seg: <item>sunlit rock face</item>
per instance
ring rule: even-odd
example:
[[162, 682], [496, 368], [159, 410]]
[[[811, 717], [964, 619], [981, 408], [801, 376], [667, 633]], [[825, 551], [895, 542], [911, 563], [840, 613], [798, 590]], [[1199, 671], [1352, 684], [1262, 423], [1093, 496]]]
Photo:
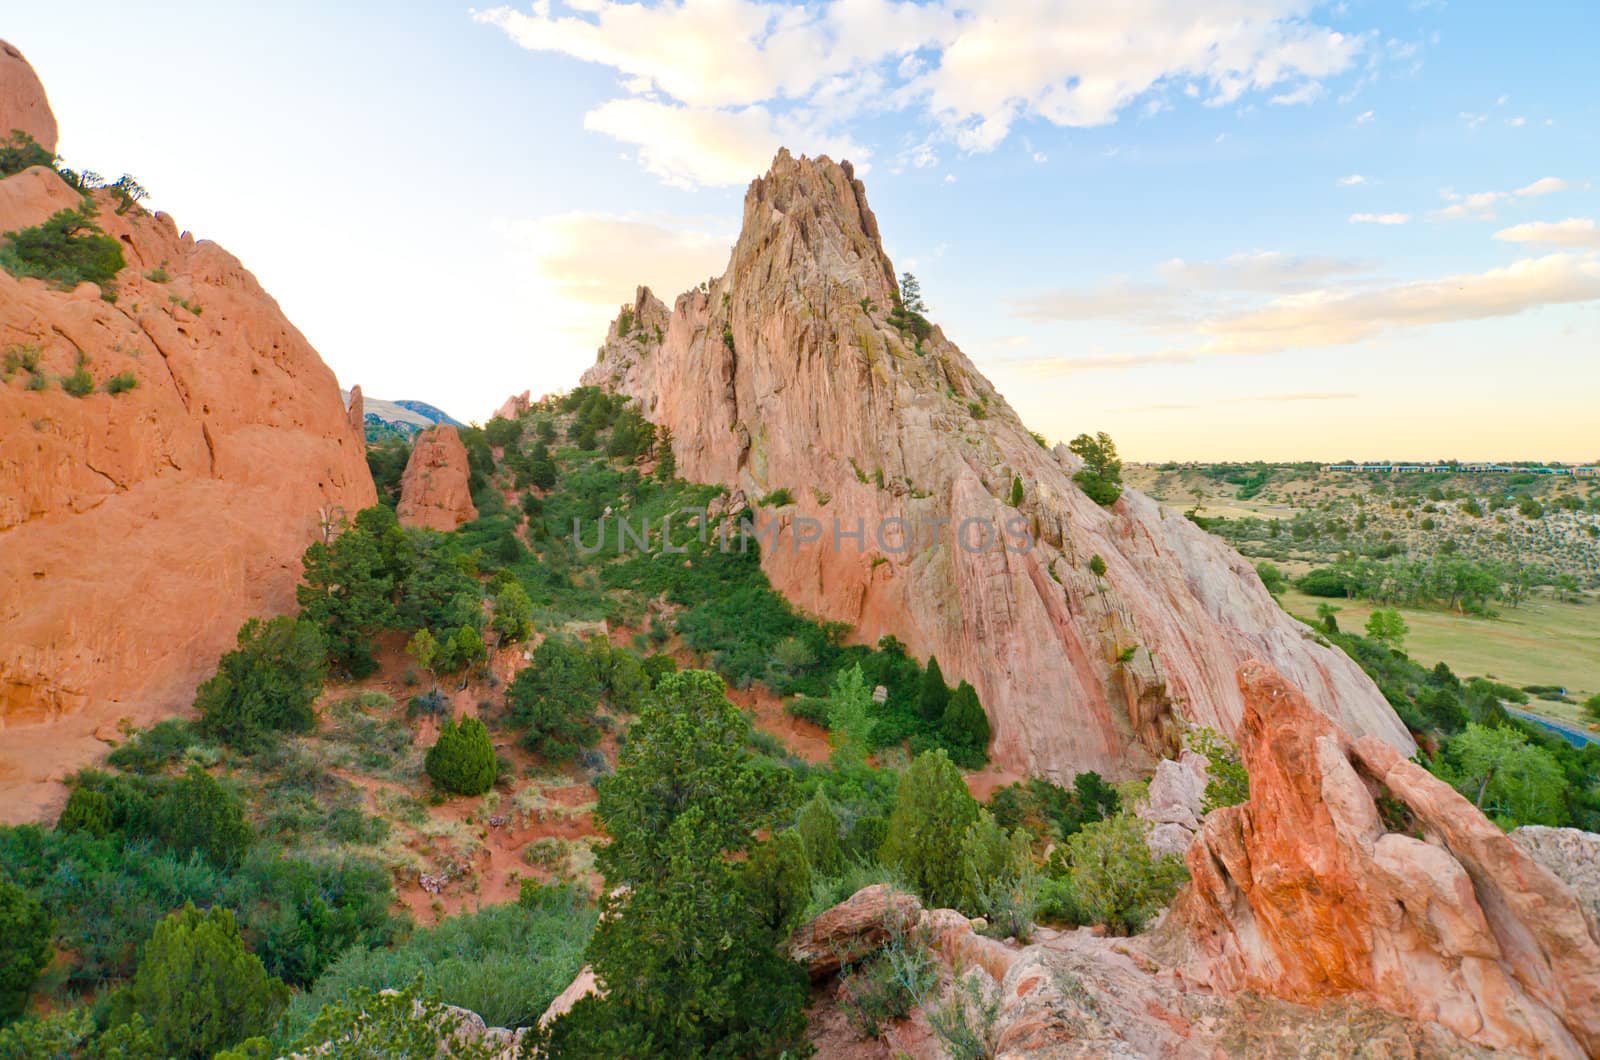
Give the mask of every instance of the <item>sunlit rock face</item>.
[[[726, 272], [666, 306], [645, 288], [613, 324], [586, 381], [636, 398], [646, 416], [671, 430], [678, 471], [695, 480], [724, 484], [753, 500], [786, 488], [794, 503], [762, 514], [779, 522], [776, 542], [763, 551], [763, 566], [776, 587], [798, 606], [827, 619], [850, 623], [863, 643], [892, 633], [920, 657], [936, 654], [947, 677], [972, 681], [994, 726], [993, 756], [1003, 769], [1066, 778], [1085, 768], [1119, 777], [1146, 770], [1177, 747], [1177, 714], [1228, 733], [1236, 730], [1244, 707], [1233, 674], [1247, 658], [1266, 658], [1348, 731], [1376, 736], [1409, 755], [1414, 744], [1377, 689], [1356, 665], [1282, 612], [1243, 557], [1184, 518], [1130, 489], [1109, 509], [1092, 502], [1071, 480], [1079, 461], [1061, 445], [1048, 450], [1030, 434], [1006, 401], [937, 327], [920, 344], [889, 323], [898, 287], [863, 186], [847, 163], [792, 157], [785, 150], [746, 193], [743, 227]], [[1106, 563], [1103, 578], [1089, 570], [1096, 554]], [[1022, 502], [1011, 505], [1014, 479], [1023, 484]]]

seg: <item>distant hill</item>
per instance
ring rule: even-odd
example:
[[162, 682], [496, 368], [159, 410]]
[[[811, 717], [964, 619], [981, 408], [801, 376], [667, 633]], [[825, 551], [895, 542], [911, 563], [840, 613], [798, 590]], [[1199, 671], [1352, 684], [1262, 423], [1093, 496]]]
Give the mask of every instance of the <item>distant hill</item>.
[[[395, 436], [409, 438], [420, 431], [441, 423], [461, 428], [464, 424], [437, 407], [426, 402], [409, 399], [391, 401], [363, 395], [367, 441], [372, 442]], [[342, 391], [343, 398], [348, 403], [349, 391]]]

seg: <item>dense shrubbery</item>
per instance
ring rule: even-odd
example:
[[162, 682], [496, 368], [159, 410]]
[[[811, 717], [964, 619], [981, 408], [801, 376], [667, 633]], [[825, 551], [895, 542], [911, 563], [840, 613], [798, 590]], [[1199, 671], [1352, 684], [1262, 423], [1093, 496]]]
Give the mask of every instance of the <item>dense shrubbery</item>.
[[1150, 823], [1125, 811], [1087, 824], [1051, 856], [1040, 908], [1048, 915], [1069, 923], [1102, 924], [1115, 935], [1136, 932], [1160, 909], [1167, 905], [1188, 877], [1182, 860], [1174, 855], [1157, 856], [1151, 853], [1146, 841]]
[[313, 705], [323, 686], [326, 650], [317, 627], [310, 622], [283, 616], [269, 620], [249, 619], [237, 634], [237, 649], [221, 656], [217, 673], [198, 688], [195, 705], [200, 717], [200, 729], [205, 735], [247, 752], [264, 748], [277, 732], [306, 733], [316, 726]]
[[29, 134], [21, 130], [12, 130], [6, 140], [0, 143], [0, 179], [14, 175], [34, 166], [53, 167], [56, 157], [43, 147]]
[[143, 950], [133, 981], [110, 1000], [111, 1029], [105, 1037], [128, 1050], [127, 1055], [172, 1057], [209, 1060], [217, 1051], [272, 1030], [288, 1002], [288, 988], [269, 975], [259, 959], [246, 949], [231, 910], [215, 908], [203, 913], [189, 903], [159, 924]]
[[599, 740], [596, 714], [601, 688], [591, 654], [579, 644], [557, 637], [547, 637], [534, 651], [530, 665], [519, 673], [506, 693], [510, 724], [523, 730], [522, 743], [528, 749], [555, 761], [567, 760]]
[[288, 1037], [297, 1038], [321, 1010], [358, 990], [402, 989], [417, 983], [427, 995], [480, 1014], [491, 1026], [529, 1027], [578, 971], [596, 916], [592, 903], [575, 888], [529, 887], [518, 904], [487, 907], [477, 913], [455, 916], [413, 933], [407, 941], [392, 949], [353, 949], [330, 966], [309, 992], [296, 997], [291, 1005]]
[[50, 916], [38, 899], [21, 887], [0, 878], [0, 1026], [23, 1014], [36, 977], [49, 962], [52, 955], [51, 939], [53, 924]]

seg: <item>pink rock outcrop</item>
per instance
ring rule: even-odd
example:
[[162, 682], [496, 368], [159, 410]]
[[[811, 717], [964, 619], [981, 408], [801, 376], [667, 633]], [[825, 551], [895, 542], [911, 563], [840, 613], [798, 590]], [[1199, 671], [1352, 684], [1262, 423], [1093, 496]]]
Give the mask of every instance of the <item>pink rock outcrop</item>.
[[[23, 821], [47, 815], [63, 794], [51, 781], [92, 760], [123, 721], [140, 726], [190, 708], [196, 683], [208, 676], [246, 618], [291, 610], [303, 549], [338, 520], [376, 501], [362, 439], [349, 425], [334, 375], [248, 271], [220, 246], [182, 233], [167, 214], [117, 213], [108, 195], [100, 194], [98, 224], [121, 245], [128, 265], [114, 281], [115, 304], [90, 284], [69, 292], [0, 272], [0, 351], [36, 360], [45, 388], [28, 389], [33, 373], [17, 367], [0, 386], [0, 749], [0, 821]], [[79, 198], [52, 171], [38, 167], [0, 181], [0, 214], [11, 228], [36, 223]], [[74, 398], [59, 383], [81, 364], [96, 383], [94, 393]], [[5, 52], [0, 100], [10, 108], [20, 60]], [[105, 386], [116, 375], [132, 376], [134, 388], [114, 395]], [[35, 116], [34, 135], [55, 125]]]
[[1261, 663], [1250, 663], [1238, 675], [1247, 708], [1239, 740], [1252, 785], [1247, 803], [1212, 812], [1187, 856], [1193, 880], [1176, 901], [1167, 928], [1184, 932], [1197, 949], [1186, 975], [1224, 992], [1251, 990], [1311, 1004], [1340, 994], [1361, 996], [1404, 1016], [1441, 1025], [1471, 1042], [1528, 1056], [1576, 1058], [1600, 1054], [1600, 943], [1576, 893], [1448, 786], [1374, 737], [1352, 738], [1310, 706], [1294, 685]]
[[15, 129], [28, 134], [48, 152], [54, 153], [57, 147], [58, 127], [43, 86], [31, 66], [16, 47], [0, 39], [0, 139], [7, 139]]
[[398, 519], [403, 525], [447, 532], [478, 517], [478, 512], [471, 498], [469, 486], [470, 472], [466, 450], [454, 426], [441, 424], [417, 434], [401, 483], [401, 495], [397, 508]]
[[[777, 588], [804, 610], [852, 625], [858, 642], [894, 634], [919, 657], [936, 654], [946, 675], [974, 683], [994, 725], [993, 755], [1002, 769], [1065, 780], [1084, 768], [1119, 777], [1146, 771], [1177, 748], [1179, 714], [1231, 734], [1244, 708], [1233, 674], [1249, 657], [1267, 658], [1349, 731], [1374, 734], [1409, 755], [1413, 741], [1374, 685], [1353, 662], [1282, 612], [1244, 558], [1182, 516], [1129, 489], [1109, 510], [1094, 503], [1071, 480], [1080, 462], [1062, 446], [1046, 449], [959, 349], [937, 327], [919, 344], [889, 322], [898, 288], [863, 187], [848, 164], [782, 153], [746, 193], [742, 231], [723, 275], [665, 305], [642, 287], [610, 331], [585, 381], [634, 397], [647, 417], [671, 430], [679, 473], [754, 497], [788, 488], [795, 503], [765, 515], [778, 523], [776, 542], [763, 546], [762, 565]], [[1009, 504], [1014, 478], [1024, 485], [1021, 505]], [[1106, 563], [1104, 578], [1089, 570], [1096, 554]], [[1015, 548], [1021, 527], [1032, 545]]]
[[494, 418], [516, 419], [531, 407], [531, 391], [525, 390], [523, 392], [510, 396], [494, 413]]
[[347, 420], [352, 430], [365, 438], [365, 421], [364, 402], [361, 388], [358, 384], [351, 387], [346, 408]]

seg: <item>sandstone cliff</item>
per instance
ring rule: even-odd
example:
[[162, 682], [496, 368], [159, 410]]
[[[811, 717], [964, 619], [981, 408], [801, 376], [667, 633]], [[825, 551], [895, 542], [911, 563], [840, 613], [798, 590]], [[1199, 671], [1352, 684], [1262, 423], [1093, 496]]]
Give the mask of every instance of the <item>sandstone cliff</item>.
[[0, 40], [0, 139], [8, 138], [14, 130], [27, 133], [47, 151], [53, 153], [57, 147], [58, 128], [43, 87], [31, 67], [18, 49], [4, 40]]
[[[1175, 713], [1231, 733], [1243, 713], [1234, 673], [1247, 658], [1267, 658], [1350, 731], [1378, 736], [1409, 755], [1413, 742], [1372, 683], [1355, 664], [1281, 612], [1244, 558], [1182, 517], [1130, 489], [1110, 510], [1095, 505], [1070, 479], [1080, 464], [1063, 446], [1045, 449], [971, 362], [936, 327], [920, 345], [889, 323], [897, 285], [862, 186], [847, 163], [793, 158], [785, 150], [747, 192], [742, 231], [724, 275], [681, 296], [670, 310], [645, 288], [617, 320], [584, 380], [635, 397], [648, 417], [671, 430], [679, 472], [693, 479], [724, 484], [752, 499], [787, 488], [795, 502], [777, 512], [783, 529], [762, 562], [774, 585], [801, 608], [852, 625], [863, 642], [892, 632], [920, 657], [936, 653], [947, 676], [975, 684], [994, 725], [993, 755], [1002, 768], [1063, 778], [1089, 767], [1117, 777], [1145, 769], [1176, 746]], [[1004, 529], [1017, 517], [1033, 541], [1027, 551], [980, 550], [983, 523], [996, 544], [1016, 542]], [[865, 526], [864, 544], [832, 536], [835, 524], [846, 534]], [[1009, 504], [1014, 476], [1024, 487], [1020, 506]], [[1107, 565], [1104, 578], [1090, 572], [1095, 554]], [[796, 528], [823, 526], [820, 542]]]
[[[29, 389], [34, 373], [16, 369], [0, 387], [0, 736], [0, 820], [35, 819], [60, 797], [60, 788], [43, 783], [93, 759], [121, 719], [141, 725], [189, 708], [196, 683], [210, 673], [245, 618], [292, 609], [302, 550], [342, 513], [351, 514], [376, 501], [361, 434], [350, 425], [332, 372], [247, 270], [221, 247], [180, 232], [170, 216], [131, 210], [119, 217], [108, 194], [98, 194], [98, 223], [121, 244], [128, 265], [114, 280], [114, 304], [90, 284], [69, 292], [0, 272], [0, 350], [36, 358], [44, 389]], [[36, 167], [0, 182], [0, 229], [36, 224], [79, 198], [50, 170]], [[11, 108], [23, 63], [8, 49], [0, 60], [0, 102]], [[91, 374], [95, 392], [74, 398], [59, 383], [81, 364]], [[126, 373], [136, 382], [131, 391], [109, 394], [105, 383]], [[55, 123], [33, 115], [35, 137]]]
[[438, 425], [417, 435], [401, 481], [401, 496], [397, 506], [397, 516], [402, 525], [448, 532], [478, 517], [478, 512], [470, 496], [468, 454], [455, 428], [448, 425]]
[[1176, 901], [1167, 928], [1185, 933], [1197, 949], [1186, 977], [1225, 992], [1253, 990], [1309, 1004], [1338, 995], [1358, 995], [1409, 1018], [1440, 1024], [1467, 1040], [1520, 1055], [1575, 1058], [1600, 1054], [1600, 934], [1587, 916], [1580, 895], [1447, 785], [1372, 736], [1353, 739], [1311, 708], [1299, 691], [1269, 668], [1253, 662], [1238, 677], [1247, 706], [1239, 743], [1252, 786], [1248, 803], [1212, 812], [1187, 857], [1193, 880]]

